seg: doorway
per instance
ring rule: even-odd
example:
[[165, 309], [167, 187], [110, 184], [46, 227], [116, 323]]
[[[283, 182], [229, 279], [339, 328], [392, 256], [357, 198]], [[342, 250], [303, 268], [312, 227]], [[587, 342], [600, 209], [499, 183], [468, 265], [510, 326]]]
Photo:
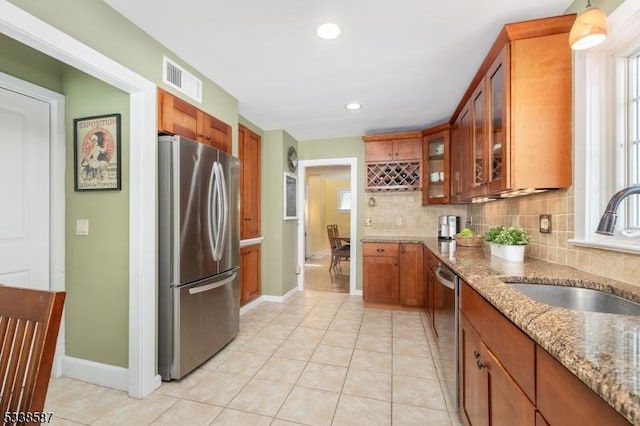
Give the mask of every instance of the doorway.
[[[303, 214], [298, 226], [298, 264], [303, 266], [298, 281], [298, 289], [303, 290], [333, 291], [356, 294], [356, 268], [354, 263], [357, 255], [357, 244], [350, 244], [351, 240], [356, 242], [357, 228], [357, 158], [338, 158], [334, 159], [300, 161], [299, 167], [299, 184], [298, 208]], [[333, 258], [327, 225], [336, 225], [342, 246], [349, 245], [347, 252], [349, 257]]]
[[[104, 384], [110, 387], [127, 390], [132, 397], [144, 397], [160, 386], [160, 378], [156, 372], [156, 347], [155, 288], [156, 276], [154, 255], [156, 226], [155, 215], [156, 144], [150, 142], [156, 139], [156, 85], [150, 81], [8, 2], [0, 2], [0, 32], [26, 45], [80, 70], [130, 94], [130, 138], [131, 142], [129, 183], [130, 187], [129, 225], [130, 229], [129, 247], [129, 352], [128, 369], [117, 368], [93, 362], [76, 363], [77, 369], [87, 381]], [[52, 213], [62, 212], [61, 216], [51, 218], [58, 225], [52, 228], [52, 264], [63, 266], [52, 275], [52, 289], [64, 290], [64, 145], [60, 155], [52, 153], [53, 177], [62, 176], [62, 180], [51, 186], [62, 190], [62, 205], [53, 208]], [[60, 112], [53, 121], [63, 120], [59, 132], [64, 143], [64, 115]], [[57, 344], [57, 353], [61, 350], [64, 355], [64, 345]], [[64, 321], [60, 333], [64, 335]], [[60, 362], [61, 357], [57, 356], [56, 363]], [[62, 357], [66, 361], [70, 361], [70, 357]], [[56, 274], [60, 280], [55, 284]], [[52, 203], [56, 203], [57, 198], [53, 198]]]

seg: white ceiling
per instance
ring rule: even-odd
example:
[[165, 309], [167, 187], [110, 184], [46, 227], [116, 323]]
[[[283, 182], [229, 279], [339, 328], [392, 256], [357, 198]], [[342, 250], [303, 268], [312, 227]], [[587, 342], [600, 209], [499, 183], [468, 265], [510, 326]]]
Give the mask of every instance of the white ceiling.
[[[451, 0], [444, 2], [415, 0], [104, 0], [108, 4], [238, 99], [240, 114], [265, 130], [283, 129], [299, 140], [354, 136], [392, 131], [420, 129], [448, 120], [504, 23], [562, 14], [573, 1], [567, 0]], [[314, 33], [315, 27], [326, 21], [334, 21], [342, 27], [342, 35], [334, 41], [320, 40]], [[344, 104], [358, 101], [365, 106], [359, 111], [346, 111]]]

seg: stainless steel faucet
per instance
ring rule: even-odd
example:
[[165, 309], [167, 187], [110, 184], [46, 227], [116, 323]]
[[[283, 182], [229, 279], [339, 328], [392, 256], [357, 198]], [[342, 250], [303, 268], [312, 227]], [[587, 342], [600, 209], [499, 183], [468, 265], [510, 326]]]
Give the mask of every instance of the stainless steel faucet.
[[603, 215], [600, 220], [596, 233], [612, 236], [613, 234], [617, 219], [617, 208], [624, 198], [634, 194], [640, 194], [640, 184], [638, 185], [633, 185], [619, 191], [610, 199]]

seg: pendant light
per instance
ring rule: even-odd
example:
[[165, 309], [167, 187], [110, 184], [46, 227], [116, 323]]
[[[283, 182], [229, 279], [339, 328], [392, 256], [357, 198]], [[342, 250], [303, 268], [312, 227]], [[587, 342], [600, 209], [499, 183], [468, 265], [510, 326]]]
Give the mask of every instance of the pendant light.
[[602, 42], [606, 39], [608, 32], [608, 22], [606, 14], [599, 9], [591, 6], [591, 1], [587, 0], [586, 8], [576, 19], [571, 29], [569, 36], [569, 42], [573, 50], [583, 50], [593, 47]]

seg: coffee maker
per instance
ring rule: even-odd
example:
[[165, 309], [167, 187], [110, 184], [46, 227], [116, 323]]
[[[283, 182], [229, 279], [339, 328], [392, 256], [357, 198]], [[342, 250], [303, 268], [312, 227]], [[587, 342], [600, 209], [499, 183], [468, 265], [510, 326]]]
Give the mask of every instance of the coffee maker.
[[438, 234], [438, 239], [447, 240], [453, 239], [456, 234], [461, 231], [460, 224], [461, 216], [446, 215], [440, 216], [438, 221], [439, 225]]

